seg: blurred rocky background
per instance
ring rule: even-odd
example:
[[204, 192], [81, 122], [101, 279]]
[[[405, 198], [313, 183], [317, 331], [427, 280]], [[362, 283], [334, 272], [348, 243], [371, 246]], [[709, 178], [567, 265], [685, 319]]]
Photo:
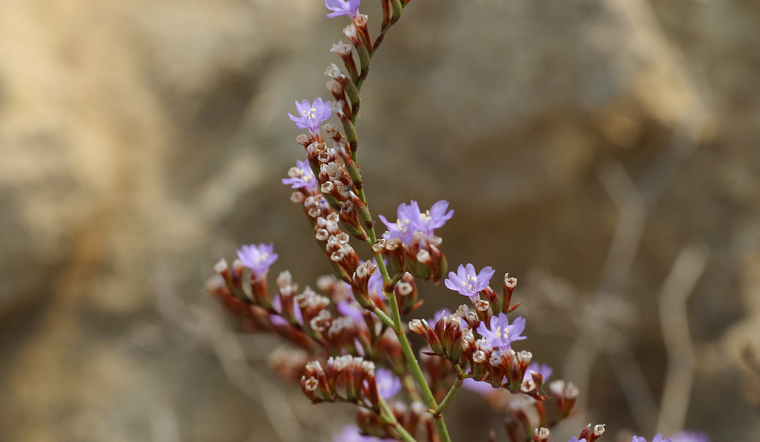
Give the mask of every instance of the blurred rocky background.
[[[756, 442], [760, 434], [760, 183], [760, 2], [747, 0], [414, 0], [379, 52], [365, 90], [359, 129], [363, 142], [360, 158], [373, 211], [392, 216], [398, 203], [416, 199], [425, 204], [448, 198], [457, 215], [441, 232], [450, 263], [474, 262], [517, 276], [533, 354], [582, 387], [588, 409], [571, 427], [606, 421], [610, 435], [626, 428], [647, 436], [684, 427], [708, 432], [716, 442]], [[0, 434], [0, 440], [13, 442], [136, 441], [325, 441], [350, 415], [349, 407], [309, 406], [296, 387], [281, 381], [267, 369], [266, 358], [277, 339], [233, 335], [202, 287], [214, 262], [243, 243], [274, 241], [281, 257], [274, 270], [289, 268], [303, 285], [328, 270], [300, 212], [279, 180], [303, 151], [294, 141], [298, 132], [287, 116], [295, 100], [326, 94], [323, 67], [338, 59], [328, 51], [346, 22], [326, 19], [322, 0], [3, 0], [0, 4]], [[463, 404], [450, 410], [456, 440], [483, 440], [490, 419], [478, 398], [463, 392]], [[424, 286], [425, 312], [460, 303], [459, 296], [440, 287]], [[378, 2], [364, 0], [363, 10], [378, 23]]]

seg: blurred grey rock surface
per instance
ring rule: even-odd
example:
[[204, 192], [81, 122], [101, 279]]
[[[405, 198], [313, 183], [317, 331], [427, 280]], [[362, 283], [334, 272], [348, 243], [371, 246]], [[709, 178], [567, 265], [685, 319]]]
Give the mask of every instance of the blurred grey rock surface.
[[[2, 328], [0, 382], [0, 426], [5, 441], [157, 440], [161, 435], [194, 441], [275, 440], [257, 407], [227, 383], [212, 352], [164, 322], [155, 309], [161, 279], [170, 274], [171, 290], [211, 309], [200, 288], [218, 256], [232, 257], [238, 243], [275, 241], [281, 257], [276, 269], [290, 268], [303, 285], [328, 270], [280, 179], [293, 161], [303, 155], [287, 115], [296, 99], [326, 94], [322, 72], [335, 55], [327, 52], [345, 23], [325, 20], [321, 0], [109, 1], [8, 0], [0, 4], [0, 310]], [[598, 183], [594, 165], [614, 156], [636, 178], [688, 116], [705, 111], [712, 118], [698, 142], [704, 143], [667, 191], [645, 234], [631, 289], [639, 306], [647, 305], [679, 249], [687, 242], [702, 241], [715, 249], [714, 277], [700, 286], [692, 313], [700, 342], [714, 340], [742, 316], [743, 305], [756, 305], [757, 241], [753, 242], [760, 202], [760, 95], [755, 80], [760, 63], [760, 11], [753, 0], [688, 2], [629, 0], [414, 0], [379, 52], [362, 99], [360, 158], [374, 212], [391, 215], [400, 201], [449, 199], [457, 214], [443, 232], [450, 263], [473, 262], [520, 275], [535, 267], [548, 268], [584, 290], [594, 289], [616, 218], [615, 208]], [[735, 421], [710, 423], [715, 438], [741, 441], [749, 426]], [[657, 337], [655, 318], [641, 317], [642, 347]], [[630, 425], [619, 397], [616, 408], [610, 422]], [[456, 296], [426, 286], [442, 300], [431, 306], [460, 302]], [[377, 7], [364, 0], [372, 20], [377, 21]], [[316, 419], [304, 418], [303, 426], [317, 428]], [[714, 381], [723, 368], [699, 379]], [[727, 408], [723, 415], [746, 416]], [[546, 352], [562, 355], [561, 345]]]

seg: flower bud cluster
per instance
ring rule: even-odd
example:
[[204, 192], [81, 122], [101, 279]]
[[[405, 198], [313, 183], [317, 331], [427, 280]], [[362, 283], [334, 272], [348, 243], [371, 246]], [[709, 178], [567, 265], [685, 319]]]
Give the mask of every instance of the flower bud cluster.
[[379, 401], [380, 395], [375, 377], [375, 364], [360, 357], [346, 356], [331, 357], [327, 360], [324, 370], [320, 361], [312, 361], [306, 364], [305, 373], [301, 378], [301, 387], [303, 392], [313, 403], [326, 402], [347, 402], [357, 404], [375, 411], [379, 410]]
[[563, 418], [568, 417], [573, 411], [579, 392], [578, 388], [573, 383], [560, 380], [556, 380], [549, 384], [549, 388], [552, 393], [559, 415]]
[[205, 288], [210, 294], [219, 300], [222, 304], [238, 321], [238, 326], [242, 331], [249, 332], [256, 332], [268, 330], [269, 326], [268, 315], [265, 310], [250, 305], [250, 301], [241, 299], [233, 293], [229, 287], [225, 282], [225, 278], [220, 275], [216, 275], [205, 282]]
[[[523, 351], [517, 352], [510, 347], [512, 341], [521, 339], [520, 334], [524, 328], [524, 319], [518, 317], [511, 326], [504, 314], [499, 317], [491, 317], [491, 329], [489, 330], [484, 322], [480, 322], [478, 315], [463, 304], [455, 313], [441, 312], [434, 319], [432, 327], [427, 320], [414, 319], [409, 324], [410, 330], [422, 336], [430, 347], [433, 354], [448, 360], [455, 366], [468, 373], [472, 379], [489, 383], [495, 388], [503, 387], [514, 393], [520, 392], [540, 400], [545, 398], [538, 392], [543, 383], [543, 378], [540, 372], [525, 376], [532, 357], [531, 352]], [[511, 340], [504, 340], [504, 335], [511, 336]]]
[[[273, 331], [312, 353], [322, 351], [332, 355], [351, 354], [361, 354], [366, 351], [372, 351], [391, 360], [400, 358], [401, 350], [391, 345], [380, 348], [381, 335], [384, 329], [378, 317], [355, 302], [350, 285], [333, 277], [321, 278], [319, 284], [334, 299], [339, 300], [335, 304], [336, 311], [330, 311], [331, 299], [307, 287], [301, 292], [288, 271], [281, 272], [276, 280], [277, 292], [272, 298], [268, 293], [266, 276], [268, 269], [251, 270], [245, 285], [244, 267], [239, 260], [231, 268], [222, 260], [214, 266], [218, 274], [207, 283], [207, 290], [223, 303], [228, 310], [238, 319], [241, 329], [248, 332]], [[321, 218], [317, 225], [324, 225], [325, 231], [331, 232], [324, 243], [337, 271], [346, 275], [360, 264], [355, 251], [348, 244], [348, 235], [338, 229], [336, 221], [327, 221]], [[378, 346], [378, 350], [372, 350], [372, 346]]]
[[[382, 294], [382, 277], [379, 272], [376, 264], [372, 261], [365, 261], [358, 266], [353, 273], [350, 283], [354, 295], [357, 302], [366, 309], [373, 310], [377, 307], [384, 309], [385, 307]], [[380, 284], [379, 291], [377, 285], [378, 281]]]
[[345, 282], [350, 282], [350, 277], [359, 265], [360, 261], [356, 252], [349, 243], [350, 239], [349, 235], [342, 231], [339, 226], [339, 217], [334, 213], [325, 218], [318, 218], [315, 228], [315, 237], [319, 243], [323, 245], [327, 256], [337, 276]]
[[[346, 131], [351, 132], [353, 125], [352, 120], [359, 110], [359, 92], [352, 78], [347, 77], [335, 64], [330, 64], [325, 71], [325, 75], [330, 78], [326, 85], [327, 90], [331, 93], [334, 98], [332, 105], [332, 109], [341, 121]], [[333, 48], [344, 61], [350, 53], [342, 42], [338, 42]], [[346, 67], [350, 76], [352, 68], [355, 70], [355, 64], [349, 62]]]
[[292, 381], [299, 381], [304, 374], [305, 366], [309, 360], [309, 355], [305, 351], [284, 346], [280, 346], [271, 353], [267, 359], [269, 367], [276, 373], [284, 379]]
[[396, 283], [394, 287], [394, 294], [397, 300], [401, 314], [404, 315], [411, 313], [422, 305], [423, 300], [419, 299], [419, 294], [415, 280], [411, 273], [405, 272], [398, 283]]
[[[317, 186], [313, 192], [312, 199], [319, 192], [331, 210], [339, 216], [339, 221], [344, 230], [363, 242], [368, 238], [363, 227], [371, 225], [371, 219], [366, 205], [359, 196], [361, 185], [361, 175], [347, 148], [345, 141], [335, 136], [339, 140], [334, 147], [328, 148], [324, 142], [313, 142], [306, 147], [308, 160], [316, 179]], [[324, 207], [319, 206], [319, 212], [315, 209], [307, 210], [307, 214], [313, 219], [320, 217], [326, 217], [331, 212], [325, 213]], [[311, 201], [310, 207], [316, 203], [321, 201]], [[304, 207], [306, 204], [306, 197], [304, 201]]]

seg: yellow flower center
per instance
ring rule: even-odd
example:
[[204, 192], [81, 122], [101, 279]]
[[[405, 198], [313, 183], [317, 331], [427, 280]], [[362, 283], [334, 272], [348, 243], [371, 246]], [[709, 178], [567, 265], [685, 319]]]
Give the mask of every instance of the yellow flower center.
[[498, 336], [502, 337], [504, 339], [508, 339], [509, 335], [509, 331], [507, 328], [503, 328], [499, 325], [494, 331], [494, 333]]
[[312, 107], [311, 109], [302, 111], [302, 115], [307, 118], [314, 119], [316, 118], [316, 108]]

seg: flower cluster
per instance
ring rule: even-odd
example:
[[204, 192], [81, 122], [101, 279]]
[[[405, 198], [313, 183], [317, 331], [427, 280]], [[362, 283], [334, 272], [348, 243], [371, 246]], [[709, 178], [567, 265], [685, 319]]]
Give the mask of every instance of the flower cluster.
[[397, 221], [393, 223], [389, 222], [383, 215], [378, 216], [388, 229], [388, 231], [384, 236], [386, 239], [391, 238], [399, 238], [406, 247], [416, 242], [426, 243], [429, 242], [437, 242], [434, 234], [434, 230], [443, 226], [453, 215], [453, 210], [447, 210], [449, 203], [444, 200], [439, 201], [424, 213], [421, 212], [417, 201], [413, 201], [408, 205], [403, 203], [398, 207], [397, 214]]
[[348, 402], [357, 404], [367, 408], [379, 410], [380, 393], [376, 379], [374, 363], [367, 361], [360, 357], [345, 356], [331, 357], [327, 360], [325, 370], [319, 361], [312, 361], [306, 364], [305, 373], [301, 379], [301, 387], [305, 395], [315, 403], [324, 402]]
[[[317, 279], [315, 287], [300, 288], [288, 270], [280, 272], [270, 293], [269, 269], [279, 259], [272, 244], [242, 245], [232, 266], [222, 259], [214, 267], [216, 275], [209, 280], [206, 288], [235, 316], [242, 331], [277, 333], [291, 343], [291, 347], [278, 349], [269, 357], [269, 365], [288, 380], [300, 382], [301, 390], [313, 403], [342, 402], [357, 406], [356, 424], [347, 426], [334, 437], [336, 442], [428, 441], [451, 442], [444, 418], [445, 409], [462, 386], [483, 396], [502, 419], [511, 442], [549, 442], [551, 427], [572, 416], [579, 391], [572, 383], [557, 379], [549, 383], [552, 367], [532, 361], [533, 353], [516, 347], [524, 346], [526, 322], [522, 316], [510, 316], [520, 304], [511, 304], [518, 280], [505, 274], [499, 294], [490, 285], [496, 270], [487, 265], [478, 272], [472, 263], [459, 265], [456, 272], [449, 272], [438, 231], [454, 216], [447, 200], [440, 200], [423, 212], [417, 201], [399, 204], [394, 222], [381, 215], [376, 220], [369, 209], [357, 157], [358, 137], [355, 124], [360, 108], [360, 91], [368, 76], [370, 62], [389, 28], [398, 21], [409, 0], [379, 0], [383, 15], [379, 33], [373, 40], [368, 29], [368, 16], [359, 12], [361, 0], [325, 0], [329, 18], [345, 17], [351, 21], [343, 31], [350, 43], [337, 42], [332, 48], [344, 65], [330, 64], [325, 71], [331, 102], [320, 99], [296, 101], [296, 114], [287, 114], [302, 133], [295, 139], [305, 150], [306, 158], [296, 162], [281, 182], [292, 190], [291, 200], [303, 208], [316, 240], [331, 265], [333, 274]], [[441, 309], [431, 319], [414, 319], [403, 325], [422, 303], [417, 280], [432, 280], [436, 285], [443, 278], [445, 287], [468, 299], [470, 305], [462, 305], [455, 311]], [[595, 442], [605, 433], [605, 425], [588, 426], [567, 442]], [[671, 439], [656, 435], [652, 442], [710, 442], [685, 433]], [[417, 357], [407, 335], [408, 330], [422, 337], [426, 344]], [[327, 122], [334, 114], [342, 127]], [[380, 220], [388, 231], [376, 231]], [[365, 245], [365, 257], [354, 248]], [[632, 442], [647, 442], [644, 438], [634, 437]]]
[[417, 202], [413, 201], [409, 204], [402, 203], [398, 208], [396, 222], [389, 222], [383, 215], [378, 216], [388, 229], [383, 235], [383, 240], [379, 241], [375, 245], [374, 251], [387, 257], [394, 269], [404, 269], [423, 279], [432, 279], [437, 282], [447, 270], [446, 258], [440, 250], [442, 239], [434, 234], [434, 230], [443, 226], [453, 215], [454, 210], [448, 210], [449, 202], [442, 200], [436, 203], [428, 210], [422, 213]]

